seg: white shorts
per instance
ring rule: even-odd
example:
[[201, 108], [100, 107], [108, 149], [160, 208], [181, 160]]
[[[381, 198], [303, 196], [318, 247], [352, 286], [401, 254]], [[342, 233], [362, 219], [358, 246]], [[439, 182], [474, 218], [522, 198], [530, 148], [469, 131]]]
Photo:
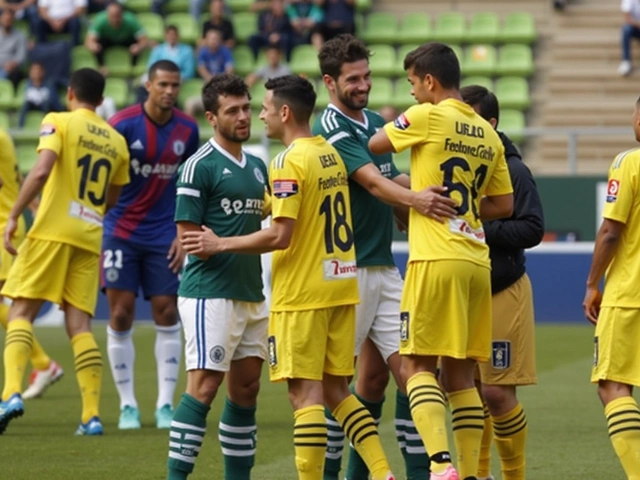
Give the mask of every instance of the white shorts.
[[185, 334], [185, 358], [187, 371], [200, 369], [227, 372], [230, 368], [231, 362], [248, 357], [258, 357], [266, 360], [267, 351], [268, 309], [265, 302], [245, 302], [226, 299], [201, 299], [178, 297], [178, 308]]
[[399, 351], [400, 337], [400, 302], [402, 294], [403, 282], [397, 267], [363, 267], [357, 269], [357, 274], [360, 298], [360, 302], [356, 307], [356, 333], [355, 354], [358, 356], [366, 339], [370, 338], [376, 346], [385, 361], [393, 354]]

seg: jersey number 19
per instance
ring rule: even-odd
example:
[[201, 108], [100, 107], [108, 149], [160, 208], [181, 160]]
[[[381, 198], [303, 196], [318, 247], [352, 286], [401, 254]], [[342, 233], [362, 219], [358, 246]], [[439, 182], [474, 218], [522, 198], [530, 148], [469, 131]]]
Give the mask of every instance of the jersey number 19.
[[[94, 163], [91, 155], [86, 155], [77, 161], [77, 165], [82, 169], [79, 188], [79, 199], [84, 200], [86, 196], [95, 207], [103, 205], [106, 200], [106, 193], [109, 181], [112, 166], [108, 159], [103, 158], [97, 159]], [[102, 189], [98, 197], [94, 191], [87, 191], [87, 184], [89, 181], [94, 182], [98, 182], [100, 178], [102, 169], [106, 169], [106, 174], [104, 178], [103, 184], [98, 186]]]

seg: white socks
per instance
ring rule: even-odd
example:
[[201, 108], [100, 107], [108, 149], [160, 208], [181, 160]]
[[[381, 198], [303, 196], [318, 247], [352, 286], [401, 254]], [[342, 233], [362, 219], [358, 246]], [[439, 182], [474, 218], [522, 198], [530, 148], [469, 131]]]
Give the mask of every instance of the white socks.
[[120, 409], [127, 405], [137, 409], [138, 407], [134, 392], [134, 370], [135, 352], [132, 337], [132, 330], [122, 332], [118, 332], [107, 326], [107, 350], [111, 371], [120, 399]]
[[156, 407], [159, 408], [167, 404], [173, 406], [173, 399], [179, 373], [181, 360], [182, 350], [181, 326], [179, 323], [173, 326], [166, 327], [156, 326], [155, 357], [156, 358], [158, 382], [158, 397]]

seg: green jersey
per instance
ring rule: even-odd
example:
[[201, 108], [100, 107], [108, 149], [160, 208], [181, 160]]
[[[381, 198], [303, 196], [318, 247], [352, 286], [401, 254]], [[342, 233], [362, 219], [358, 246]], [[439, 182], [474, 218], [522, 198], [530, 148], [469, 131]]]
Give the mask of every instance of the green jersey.
[[[392, 179], [400, 174], [393, 161], [391, 154], [375, 155], [368, 150], [368, 141], [385, 123], [381, 116], [374, 112], [364, 108], [364, 124], [345, 115], [330, 103], [326, 110], [317, 118], [312, 133], [322, 135], [336, 149], [344, 161], [349, 176], [366, 164], [373, 163], [385, 177]], [[394, 265], [391, 247], [394, 222], [392, 207], [380, 201], [354, 180], [350, 180], [349, 184], [357, 261], [357, 267], [384, 266]]]
[[122, 22], [117, 28], [112, 26], [109, 22], [107, 12], [103, 11], [97, 15], [91, 24], [88, 32], [98, 37], [98, 39], [115, 45], [128, 45], [136, 41], [145, 34], [144, 30], [133, 13], [126, 11], [123, 14]]
[[[221, 237], [246, 235], [260, 230], [267, 184], [267, 169], [261, 159], [243, 152], [242, 162], [238, 161], [211, 139], [181, 166], [178, 173], [175, 221], [207, 226], [217, 235]], [[242, 255], [225, 253], [212, 256], [206, 260], [190, 255], [181, 279], [178, 294], [183, 297], [194, 298], [221, 298], [253, 302], [264, 301], [260, 255]]]

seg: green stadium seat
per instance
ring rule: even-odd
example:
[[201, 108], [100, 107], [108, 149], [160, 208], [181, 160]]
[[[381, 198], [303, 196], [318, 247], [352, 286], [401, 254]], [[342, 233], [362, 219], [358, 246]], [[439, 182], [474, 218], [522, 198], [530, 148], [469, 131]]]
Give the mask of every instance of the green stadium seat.
[[450, 44], [462, 44], [465, 38], [465, 31], [466, 27], [465, 22], [465, 18], [463, 14], [456, 12], [445, 12], [438, 15], [435, 24], [432, 37], [437, 41]]
[[165, 9], [165, 13], [174, 13], [189, 12], [189, 0], [170, 0]]
[[392, 77], [397, 75], [398, 73], [402, 74], [404, 72], [398, 72], [398, 63], [396, 57], [396, 52], [394, 48], [387, 44], [376, 44], [368, 46], [372, 54], [369, 59], [370, 70], [377, 76], [383, 76]]
[[31, 30], [29, 24], [26, 20], [16, 20], [14, 24], [13, 23], [13, 28], [18, 31], [20, 31], [28, 38], [32, 36]]
[[524, 139], [524, 135], [521, 130], [525, 128], [525, 118], [523, 113], [517, 110], [508, 109], [500, 110], [499, 129], [508, 135], [514, 142], [519, 143]]
[[35, 165], [37, 161], [38, 157], [37, 150], [36, 152], [37, 144], [35, 143], [21, 143], [16, 145], [16, 151], [18, 159], [18, 165], [20, 170], [22, 174], [26, 175]]
[[128, 102], [128, 98], [129, 90], [126, 81], [120, 78], [107, 77], [105, 87], [104, 96], [112, 98], [118, 109], [120, 109], [126, 106]]
[[151, 48], [147, 48], [141, 52], [138, 57], [136, 64], [132, 66], [132, 75], [135, 77], [139, 77], [147, 72], [147, 67], [150, 55], [151, 55]]
[[239, 75], [243, 77], [254, 71], [255, 67], [254, 57], [252, 51], [247, 45], [241, 45], [237, 46], [233, 49], [234, 66], [235, 72]]
[[375, 110], [377, 110], [385, 106], [393, 104], [394, 91], [392, 79], [387, 78], [377, 77], [372, 79], [372, 87], [369, 98], [368, 108]]
[[404, 173], [409, 174], [410, 169], [411, 149], [407, 148], [401, 152], [393, 154], [394, 163], [400, 172]]
[[24, 125], [21, 129], [33, 132], [39, 132], [43, 119], [45, 115], [42, 111], [28, 111], [25, 117], [25, 121]]
[[162, 42], [164, 39], [164, 25], [162, 17], [154, 13], [147, 12], [145, 13], [140, 13], [136, 16], [139, 22], [145, 31], [146, 34], [149, 39], [158, 42]]
[[185, 103], [188, 98], [197, 97], [201, 96], [202, 89], [203, 85], [203, 80], [199, 78], [184, 80], [180, 88], [180, 92], [178, 98], [178, 102], [181, 107], [184, 108]]
[[71, 64], [72, 72], [81, 68], [89, 68], [98, 69], [98, 63], [95, 55], [91, 52], [83, 45], [73, 47], [71, 54]]
[[484, 76], [467, 76], [462, 79], [461, 83], [461, 87], [464, 87], [473, 85], [477, 85], [482, 86], [486, 88], [493, 93], [494, 84], [493, 86], [493, 81], [491, 78]]
[[242, 12], [249, 11], [250, 7], [254, 3], [253, 0], [228, 0], [226, 2], [234, 13], [238, 12]]
[[317, 57], [317, 53], [314, 47], [310, 45], [299, 45], [293, 50], [289, 66], [293, 73], [300, 75], [305, 75], [315, 77], [319, 76], [319, 65]]
[[359, 35], [364, 29], [365, 22], [364, 17], [364, 15], [360, 13], [356, 13], [355, 16], [355, 20], [356, 34]]
[[200, 37], [201, 31], [195, 19], [188, 13], [173, 13], [165, 16], [165, 25], [175, 25], [178, 29], [181, 42], [191, 45], [194, 45]]
[[411, 84], [405, 79], [397, 79], [395, 86], [395, 93], [393, 97], [392, 104], [395, 108], [401, 111], [405, 110], [411, 106], [417, 104], [417, 102], [411, 94]]
[[400, 46], [397, 50], [397, 58], [401, 68], [403, 67], [404, 59], [406, 55], [420, 46], [420, 44], [416, 43], [414, 44], [408, 44]]
[[258, 82], [250, 89], [251, 101], [251, 107], [252, 111], [256, 112], [260, 112], [264, 99], [266, 93], [266, 89], [264, 87], [264, 83]]
[[27, 79], [22, 79], [17, 86], [13, 100], [13, 109], [20, 109], [24, 101], [26, 87], [28, 82]]
[[233, 15], [232, 20], [234, 26], [235, 36], [238, 43], [246, 43], [251, 35], [257, 32], [257, 14], [250, 12], [242, 12]]
[[10, 80], [6, 79], [0, 79], [0, 110], [9, 110], [13, 108], [14, 100], [14, 89], [13, 85]]
[[454, 52], [461, 66], [463, 62], [464, 58], [464, 51], [462, 47], [456, 44], [451, 44], [453, 45], [449, 45], [449, 46]]
[[503, 43], [516, 43], [533, 44], [537, 39], [537, 34], [534, 17], [530, 13], [524, 12], [517, 12], [506, 15], [501, 32], [501, 39]]
[[432, 34], [431, 29], [431, 19], [429, 15], [425, 13], [412, 13], [408, 14], [405, 14], [400, 23], [399, 32], [396, 42], [404, 45], [409, 44], [421, 44], [431, 39]]
[[500, 76], [517, 76], [528, 77], [532, 75], [534, 71], [534, 65], [532, 52], [530, 47], [526, 45], [511, 44], [503, 46], [500, 50], [498, 59], [497, 72]]
[[464, 75], [469, 75], [492, 76], [496, 73], [497, 59], [497, 53], [495, 48], [491, 45], [474, 45], [466, 48], [463, 62], [462, 63], [462, 71]]
[[126, 0], [126, 8], [136, 13], [148, 12], [150, 7], [149, 0]]
[[251, 117], [251, 135], [250, 140], [257, 142], [261, 141], [263, 139], [265, 132], [265, 125], [263, 121], [259, 119], [260, 110], [253, 110]]
[[316, 110], [321, 111], [325, 109], [330, 102], [329, 93], [328, 89], [327, 89], [322, 80], [320, 80], [317, 84], [316, 90], [317, 96], [315, 108]]
[[106, 50], [104, 56], [104, 64], [108, 71], [109, 76], [122, 78], [129, 77], [132, 73], [132, 60], [130, 52], [126, 47], [117, 46], [115, 47], [111, 47]]
[[501, 108], [510, 109], [514, 109], [522, 111], [526, 110], [531, 104], [531, 99], [527, 80], [521, 77], [501, 77], [496, 82], [495, 93], [498, 99]]
[[0, 111], [0, 129], [7, 131], [10, 127], [10, 117], [8, 112], [4, 111]]
[[366, 12], [372, 9], [372, 0], [356, 0], [355, 3], [355, 7], [357, 12]]
[[498, 16], [496, 13], [490, 12], [482, 12], [476, 14], [471, 18], [470, 23], [465, 36], [467, 43], [484, 44], [496, 44], [500, 38], [500, 26]]
[[397, 42], [398, 34], [398, 24], [397, 17], [393, 14], [382, 12], [376, 12], [368, 15], [366, 19], [365, 28], [359, 35], [365, 42], [369, 44], [380, 43], [393, 44]]

